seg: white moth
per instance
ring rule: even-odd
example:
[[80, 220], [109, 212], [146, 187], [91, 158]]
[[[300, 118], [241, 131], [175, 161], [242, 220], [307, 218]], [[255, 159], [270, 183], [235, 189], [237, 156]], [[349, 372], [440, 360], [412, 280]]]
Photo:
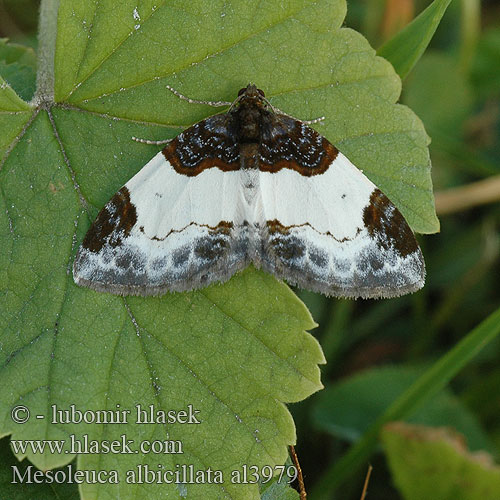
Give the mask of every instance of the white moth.
[[215, 115], [192, 126], [176, 137], [124, 186], [101, 211], [84, 239], [74, 262], [75, 283], [101, 291], [124, 295], [151, 295], [195, 289], [226, 280], [250, 263], [303, 288], [341, 297], [393, 297], [418, 290], [424, 285], [425, 267], [421, 252], [411, 230], [401, 214], [385, 195], [327, 140], [306, 124], [272, 108], [261, 90], [250, 84], [243, 89], [227, 113]]

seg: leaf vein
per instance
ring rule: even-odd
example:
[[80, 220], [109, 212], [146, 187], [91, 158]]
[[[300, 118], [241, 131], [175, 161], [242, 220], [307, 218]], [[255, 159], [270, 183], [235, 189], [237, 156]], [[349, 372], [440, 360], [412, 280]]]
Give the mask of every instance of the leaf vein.
[[190, 126], [191, 124], [184, 125], [168, 124], [157, 122], [133, 119], [110, 114], [108, 113], [102, 113], [71, 105], [64, 103], [58, 103], [54, 106], [66, 110], [80, 112], [84, 113], [88, 113], [94, 116], [100, 117], [106, 119], [116, 120], [120, 120], [125, 122], [130, 123], [141, 125], [154, 126], [160, 126], [169, 129], [180, 129], [182, 130]]
[[[188, 62], [185, 65], [170, 71], [169, 73], [159, 76], [159, 75], [125, 87], [121, 86], [115, 90], [96, 96], [85, 99], [83, 102], [87, 102], [109, 96], [120, 92], [138, 87], [152, 82], [170, 77], [189, 68], [195, 67], [202, 63], [207, 59], [220, 55], [230, 50], [240, 44], [252, 39], [269, 30], [287, 22], [303, 10], [309, 7], [309, 5], [307, 5], [295, 12], [293, 12], [273, 23], [268, 24], [261, 29], [244, 36], [233, 42], [212, 53], [207, 54], [196, 61]], [[92, 73], [87, 76], [86, 81], [92, 74]], [[156, 12], [166, 5], [158, 8]], [[111, 53], [106, 57], [108, 58], [113, 54]], [[123, 42], [122, 42], [116, 47], [118, 48]], [[71, 95], [77, 87], [69, 94]], [[95, 68], [94, 73], [97, 68]]]
[[[131, 30], [111, 51], [107, 54], [89, 74], [71, 90], [67, 97], [68, 99], [80, 85], [87, 80], [109, 59], [130, 37], [136, 33], [136, 30]], [[158, 11], [162, 9], [166, 5], [164, 4], [153, 11], [145, 18], [142, 24], [146, 22]], [[88, 47], [88, 41], [86, 42], [86, 51]], [[94, 14], [97, 12], [97, 4]], [[80, 72], [81, 66], [78, 71]], [[94, 18], [95, 21], [95, 15]]]
[[4, 154], [0, 162], [0, 172], [1, 172], [6, 161], [8, 157], [15, 147], [19, 142], [25, 134], [27, 130], [34, 120], [38, 114], [41, 108], [36, 108], [31, 116], [23, 127], [19, 134], [15, 137], [11, 143], [6, 149]]
[[57, 128], [51, 109], [48, 109], [47, 112], [53, 131], [55, 137], [61, 149], [61, 153], [63, 157], [64, 162], [70, 174], [73, 184], [73, 186], [79, 198], [81, 204], [87, 213], [89, 212], [89, 208], [88, 204], [86, 200], [83, 196], [81, 192], [80, 188], [76, 180], [76, 176], [75, 172], [71, 166], [70, 162], [65, 149], [64, 145], [58, 132]]
[[273, 350], [260, 339], [256, 334], [242, 323], [232, 316], [227, 312], [220, 307], [220, 305], [211, 300], [203, 289], [199, 290], [199, 292], [202, 295], [209, 301], [211, 305], [217, 308], [223, 315], [231, 320], [235, 323], [241, 328], [248, 333], [260, 343], [268, 351], [273, 355], [281, 362], [285, 363], [297, 374], [305, 378], [314, 383], [315, 381], [308, 378], [293, 365], [285, 358], [279, 356], [277, 352]]
[[[193, 368], [188, 365], [185, 360], [181, 358], [160, 338], [148, 331], [147, 333], [175, 359], [179, 362], [179, 363], [196, 381], [201, 384], [213, 398], [223, 406], [229, 410], [234, 416], [239, 418], [241, 422], [248, 431], [254, 441], [256, 438], [250, 428], [230, 405], [222, 400], [196, 372]], [[257, 442], [262, 445], [268, 456], [271, 456], [262, 443], [262, 440]], [[138, 331], [138, 336], [140, 336], [140, 331]]]
[[[126, 297], [123, 297], [124, 306], [135, 329], [141, 345], [141, 350], [148, 368], [151, 382], [155, 379], [154, 370], [152, 370], [153, 364], [148, 357], [146, 348], [142, 340], [141, 330], [136, 319], [131, 310], [126, 300]], [[207, 389], [209, 393], [230, 410], [233, 411], [232, 409], [218, 398], [208, 386], [193, 370], [189, 368], [185, 362], [176, 355], [173, 351], [154, 335], [149, 332], [146, 332], [179, 362], [201, 385]], [[158, 392], [152, 383], [153, 392], [153, 396], [157, 403], [157, 407], [162, 407]], [[217, 485], [231, 500], [233, 497], [226, 490], [223, 485], [219, 484]], [[199, 454], [189, 451], [194, 456], [206, 467], [206, 462], [200, 458]], [[183, 448], [186, 449], [184, 443]]]

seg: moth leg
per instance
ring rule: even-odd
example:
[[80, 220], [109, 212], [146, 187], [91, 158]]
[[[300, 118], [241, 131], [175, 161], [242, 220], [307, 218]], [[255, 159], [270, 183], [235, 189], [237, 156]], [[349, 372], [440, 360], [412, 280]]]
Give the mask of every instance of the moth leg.
[[161, 145], [170, 143], [173, 139], [159, 140], [157, 141], [138, 138], [134, 136], [132, 136], [132, 140], [133, 140], [140, 143], [152, 145]]
[[231, 106], [232, 102], [220, 101], [208, 101], [192, 99], [183, 95], [169, 85], [166, 85], [166, 88], [172, 92], [175, 95], [181, 99], [194, 104], [203, 104], [215, 107], [227, 106]]

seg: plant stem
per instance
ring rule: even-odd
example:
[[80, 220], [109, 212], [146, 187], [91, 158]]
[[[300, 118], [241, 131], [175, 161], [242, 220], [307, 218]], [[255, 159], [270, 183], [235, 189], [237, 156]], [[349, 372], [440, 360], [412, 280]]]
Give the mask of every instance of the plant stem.
[[436, 210], [439, 215], [449, 214], [465, 210], [479, 205], [496, 202], [500, 201], [500, 175], [497, 175], [463, 186], [452, 188], [445, 191], [437, 192], [435, 196], [436, 202]]
[[461, 0], [461, 36], [460, 59], [460, 69], [466, 74], [468, 74], [471, 65], [480, 31], [481, 6], [480, 4], [480, 0]]
[[40, 8], [39, 27], [38, 41], [39, 39], [37, 65], [37, 86], [33, 102], [33, 104], [38, 105], [45, 103], [52, 103], [54, 100], [54, 62], [57, 32], [57, 20], [59, 4], [59, 0], [42, 0]]

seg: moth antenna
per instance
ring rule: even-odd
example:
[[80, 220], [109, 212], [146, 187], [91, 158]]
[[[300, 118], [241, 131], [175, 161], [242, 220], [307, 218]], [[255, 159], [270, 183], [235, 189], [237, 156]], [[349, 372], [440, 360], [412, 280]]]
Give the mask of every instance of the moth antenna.
[[[278, 108], [274, 106], [266, 99], [265, 99], [268, 104], [269, 104], [271, 108], [275, 113], [283, 115], [293, 119], [296, 120], [297, 118], [286, 113], [282, 111]], [[309, 120], [298, 120], [301, 122], [307, 125], [309, 125], [317, 123], [323, 121], [327, 117], [323, 116], [322, 116], [317, 118]]]
[[180, 93], [169, 85], [166, 85], [166, 88], [172, 92], [175, 95], [181, 99], [193, 104], [202, 104], [212, 106], [214, 107], [229, 106], [233, 103], [225, 101], [210, 101], [198, 100], [187, 97]]
[[132, 140], [133, 140], [140, 143], [152, 145], [158, 145], [167, 144], [172, 141], [172, 139], [162, 140], [157, 140], [159, 141], [145, 139], [134, 137], [136, 136], [132, 136]]
[[317, 118], [309, 120], [302, 120], [302, 122], [308, 125], [314, 124], [317, 123], [324, 121], [326, 117], [324, 116], [322, 116]]

